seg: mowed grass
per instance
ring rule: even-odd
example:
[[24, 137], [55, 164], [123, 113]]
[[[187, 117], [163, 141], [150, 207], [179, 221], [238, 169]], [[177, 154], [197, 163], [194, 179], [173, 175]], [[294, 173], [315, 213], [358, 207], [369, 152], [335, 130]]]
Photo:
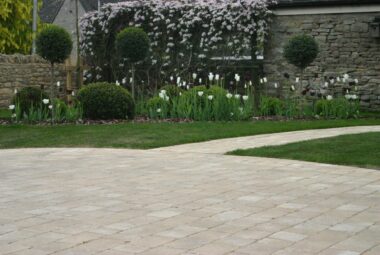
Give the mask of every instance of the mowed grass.
[[239, 150], [228, 153], [233, 155], [266, 157], [275, 158], [293, 159], [307, 161], [340, 165], [356, 166], [375, 169], [380, 169], [380, 132], [374, 132], [372, 133], [368, 133], [338, 136], [336, 137], [319, 139], [288, 144], [279, 146], [271, 146], [245, 150]]
[[338, 127], [368, 125], [380, 125], [380, 119], [359, 119], [357, 120], [329, 120], [307, 121], [270, 121], [248, 122], [204, 122], [182, 123], [129, 123], [109, 125], [69, 125], [47, 126], [23, 125], [16, 125], [0, 126], [0, 148], [57, 147], [88, 147], [111, 148], [127, 148], [146, 149], [187, 143], [204, 141], [221, 138], [234, 137], [289, 131], [312, 129], [318, 129]]

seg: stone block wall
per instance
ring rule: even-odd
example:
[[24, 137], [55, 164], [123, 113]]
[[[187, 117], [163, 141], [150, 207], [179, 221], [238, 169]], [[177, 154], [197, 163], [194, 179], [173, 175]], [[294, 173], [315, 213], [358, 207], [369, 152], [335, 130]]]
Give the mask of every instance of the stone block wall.
[[[358, 89], [362, 107], [372, 110], [380, 110], [380, 38], [371, 38], [369, 30], [369, 25], [379, 13], [354, 13], [350, 14], [323, 14], [303, 15], [275, 16], [270, 30], [269, 40], [265, 50], [264, 71], [269, 81], [277, 81], [283, 84], [288, 84], [293, 82], [296, 76], [299, 76], [299, 70], [287, 63], [283, 56], [283, 47], [286, 43], [293, 35], [305, 33], [314, 37], [318, 43], [320, 48], [320, 52], [317, 58], [311, 66], [306, 69], [306, 78], [318, 83], [323, 81], [325, 77], [334, 77], [347, 73], [351, 76], [359, 80]], [[284, 76], [285, 72], [292, 77], [288, 81]]]
[[[14, 90], [29, 86], [42, 88], [49, 92], [50, 82], [51, 82], [50, 73], [50, 64], [44, 60], [37, 56], [23, 55], [4, 55], [0, 54], [0, 107], [3, 108], [8, 107], [14, 94]], [[66, 80], [66, 73], [64, 65], [57, 65], [55, 74], [56, 80], [61, 82], [60, 93], [64, 92]]]

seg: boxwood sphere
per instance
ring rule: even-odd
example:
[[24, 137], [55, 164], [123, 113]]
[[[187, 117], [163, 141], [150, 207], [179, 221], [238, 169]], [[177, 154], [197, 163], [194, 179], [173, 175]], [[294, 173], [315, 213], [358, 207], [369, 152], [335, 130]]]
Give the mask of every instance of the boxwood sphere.
[[78, 98], [83, 108], [83, 114], [85, 118], [94, 119], [101, 119], [105, 120], [110, 119], [127, 119], [125, 118], [133, 119], [135, 107], [134, 102], [130, 94], [126, 89], [111, 83], [94, 83], [86, 86], [80, 90], [78, 94]]
[[313, 37], [306, 35], [297, 35], [290, 39], [288, 43], [284, 46], [284, 57], [289, 63], [294, 65], [302, 69], [306, 68], [310, 64], [312, 63], [317, 56], [319, 51], [317, 43]]
[[69, 33], [65, 29], [55, 25], [50, 25], [45, 28], [37, 35], [36, 42], [36, 50], [39, 55], [51, 63], [60, 63], [64, 62], [64, 60], [68, 58], [73, 48], [73, 44]]
[[133, 63], [144, 60], [147, 55], [149, 51], [150, 46], [148, 37], [146, 33], [141, 28], [131, 27], [132, 28], [127, 28], [123, 30], [117, 35], [116, 42], [116, 48], [121, 58], [126, 58]]

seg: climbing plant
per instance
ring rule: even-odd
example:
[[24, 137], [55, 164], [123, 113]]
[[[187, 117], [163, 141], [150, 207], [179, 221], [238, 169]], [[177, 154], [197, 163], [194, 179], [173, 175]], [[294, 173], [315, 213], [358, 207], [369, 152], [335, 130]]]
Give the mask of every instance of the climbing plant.
[[115, 55], [115, 36], [126, 27], [140, 27], [147, 33], [150, 43], [150, 54], [142, 64], [145, 70], [155, 74], [158, 81], [171, 76], [188, 75], [194, 72], [200, 73], [209, 71], [210, 62], [216, 57], [223, 61], [227, 61], [244, 56], [251, 56], [252, 43], [258, 51], [253, 54], [261, 55], [271, 16], [269, 5], [275, 3], [277, 0], [231, 0], [217, 1], [213, 0], [163, 1], [140, 1], [129, 1], [113, 4], [104, 5], [99, 12], [93, 12], [84, 16], [81, 21], [82, 42], [81, 43], [82, 51], [91, 67], [85, 77], [90, 81], [98, 81], [105, 80], [114, 81], [120, 78], [121, 70], [129, 67], [128, 59]]

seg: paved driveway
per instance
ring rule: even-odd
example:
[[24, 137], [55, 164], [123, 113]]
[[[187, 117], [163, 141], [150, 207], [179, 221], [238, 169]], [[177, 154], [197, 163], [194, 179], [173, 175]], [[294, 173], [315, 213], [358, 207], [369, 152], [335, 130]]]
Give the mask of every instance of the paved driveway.
[[[209, 143], [198, 144], [199, 152], [193, 151], [193, 145], [189, 145], [192, 150], [170, 148], [150, 151], [106, 149], [40, 149], [0, 150], [0, 254], [78, 254], [82, 255], [93, 254], [109, 255], [148, 254], [156, 255], [187, 254], [215, 255], [220, 254], [270, 254], [281, 255], [334, 254], [347, 255], [364, 254], [380, 255], [380, 171], [295, 161], [248, 157], [225, 156], [211, 151], [205, 152]], [[315, 131], [303, 132], [294, 139], [309, 138]], [[283, 135], [289, 142], [289, 133]], [[279, 135], [276, 142], [282, 142]], [[246, 141], [256, 141], [252, 137]]]

